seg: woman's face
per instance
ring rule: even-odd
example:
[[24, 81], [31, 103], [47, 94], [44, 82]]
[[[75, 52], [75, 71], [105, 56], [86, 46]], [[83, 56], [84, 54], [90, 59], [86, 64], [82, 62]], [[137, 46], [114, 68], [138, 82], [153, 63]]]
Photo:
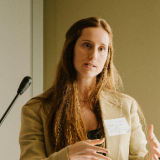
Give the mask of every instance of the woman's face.
[[108, 33], [101, 27], [89, 27], [83, 29], [80, 37], [77, 39], [74, 50], [74, 66], [77, 72], [78, 79], [79, 78], [86, 78], [84, 79], [92, 78], [92, 79], [96, 77], [102, 70], [106, 61], [108, 52], [109, 38]]

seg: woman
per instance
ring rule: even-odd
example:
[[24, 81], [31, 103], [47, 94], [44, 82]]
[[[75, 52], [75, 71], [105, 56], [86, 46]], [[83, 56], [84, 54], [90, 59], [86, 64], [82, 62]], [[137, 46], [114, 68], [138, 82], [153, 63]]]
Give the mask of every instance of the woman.
[[[121, 84], [121, 80], [113, 64], [113, 55], [112, 32], [108, 24], [102, 19], [92, 17], [90, 18], [83, 19], [73, 24], [66, 34], [66, 39], [58, 66], [54, 83], [52, 87], [41, 95], [28, 102], [22, 109], [22, 122], [19, 142], [21, 149], [21, 154], [20, 159], [25, 160], [37, 159], [42, 160], [87, 160], [92, 159], [111, 160], [120, 160], [135, 159], [152, 160], [157, 159], [160, 154], [160, 150], [159, 143], [153, 133], [153, 126], [149, 126], [149, 139], [150, 149], [147, 153], [146, 146], [146, 139], [141, 127], [137, 110], [140, 114], [140, 118], [143, 119], [143, 115], [134, 99], [116, 91]], [[113, 136], [109, 136], [108, 131], [104, 123], [105, 120], [121, 118], [124, 117], [130, 127], [130, 131], [126, 133]]]

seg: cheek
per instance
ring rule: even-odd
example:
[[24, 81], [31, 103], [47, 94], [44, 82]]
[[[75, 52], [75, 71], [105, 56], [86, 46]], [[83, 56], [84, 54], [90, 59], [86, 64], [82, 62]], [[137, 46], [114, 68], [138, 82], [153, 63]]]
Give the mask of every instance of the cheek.
[[83, 63], [84, 61], [87, 57], [86, 51], [85, 53], [82, 49], [78, 48], [75, 50], [74, 49], [74, 54], [73, 61], [74, 59], [74, 64], [77, 63]]
[[100, 64], [101, 70], [102, 70], [104, 66], [107, 59], [107, 56], [103, 56], [105, 57], [101, 57], [99, 62]]
[[80, 54], [79, 50], [74, 50], [73, 63], [76, 70], [78, 69], [76, 68], [80, 65], [81, 59], [81, 52]]
[[73, 56], [74, 65], [78, 63], [80, 57], [78, 53], [76, 52], [74, 52], [74, 58]]

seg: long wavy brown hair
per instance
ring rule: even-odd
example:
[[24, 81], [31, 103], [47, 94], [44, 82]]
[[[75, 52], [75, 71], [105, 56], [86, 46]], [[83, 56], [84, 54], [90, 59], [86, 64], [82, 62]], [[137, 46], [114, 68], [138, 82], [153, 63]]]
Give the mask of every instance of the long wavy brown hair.
[[112, 32], [110, 27], [105, 20], [99, 18], [93, 17], [89, 17], [91, 18], [82, 19], [73, 24], [67, 32], [65, 42], [62, 51], [61, 55], [60, 60], [57, 67], [55, 79], [53, 85], [50, 89], [43, 93], [40, 98], [43, 110], [47, 118], [46, 125], [48, 129], [48, 133], [53, 146], [54, 151], [58, 151], [68, 145], [76, 143], [78, 141], [85, 140], [87, 139], [87, 135], [86, 131], [82, 117], [81, 112], [79, 97], [77, 81], [77, 73], [73, 64], [74, 49], [76, 41], [81, 35], [83, 29], [89, 27], [102, 27], [108, 33], [109, 39], [108, 55], [103, 69], [101, 73], [97, 75], [96, 81], [96, 85], [91, 93], [89, 98], [89, 102], [93, 102], [93, 111], [97, 118], [97, 120], [100, 124], [103, 135], [104, 136], [102, 120], [101, 116], [101, 112], [99, 104], [99, 96], [102, 89], [108, 88], [109, 90], [116, 91], [121, 85], [122, 87], [122, 82], [120, 77], [115, 68], [113, 62], [113, 43], [112, 39], [113, 37]]

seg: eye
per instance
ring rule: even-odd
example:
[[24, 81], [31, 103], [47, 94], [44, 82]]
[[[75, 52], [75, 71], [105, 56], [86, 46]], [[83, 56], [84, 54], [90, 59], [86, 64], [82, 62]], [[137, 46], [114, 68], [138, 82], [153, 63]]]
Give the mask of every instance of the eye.
[[104, 47], [100, 47], [99, 51], [100, 50], [101, 51], [105, 51], [105, 48]]
[[91, 44], [89, 43], [84, 43], [84, 45], [85, 47], [90, 48], [91, 46]]
[[100, 48], [100, 51], [103, 51], [104, 49], [105, 48]]

